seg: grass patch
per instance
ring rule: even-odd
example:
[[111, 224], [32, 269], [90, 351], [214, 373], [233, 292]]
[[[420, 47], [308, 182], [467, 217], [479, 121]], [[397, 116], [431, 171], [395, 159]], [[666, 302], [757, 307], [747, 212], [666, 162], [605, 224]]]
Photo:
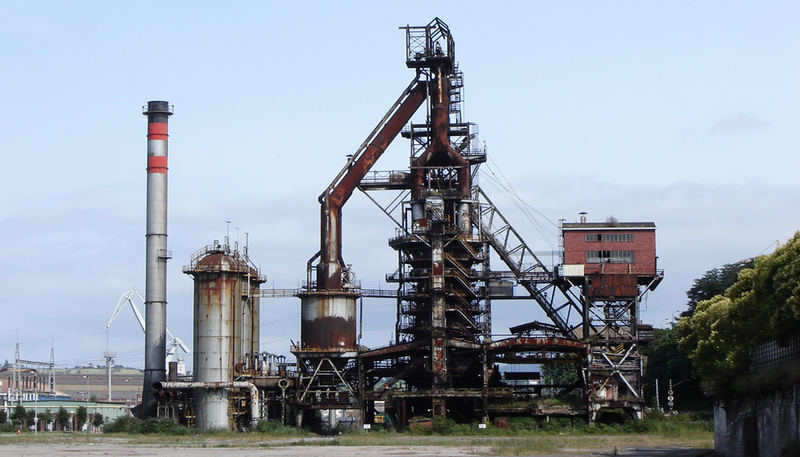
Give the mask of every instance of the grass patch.
[[[670, 447], [713, 448], [713, 436], [711, 422], [698, 420], [688, 415], [666, 417], [658, 414], [650, 414], [642, 421], [608, 425], [599, 424], [591, 428], [582, 423], [561, 419], [552, 419], [548, 422], [529, 418], [513, 418], [508, 421], [508, 428], [498, 428], [488, 425], [486, 429], [478, 429], [476, 424], [458, 424], [445, 420], [433, 422], [412, 432], [399, 433], [389, 430], [374, 429], [370, 431], [353, 429], [335, 437], [323, 437], [290, 427], [285, 427], [276, 422], [263, 422], [254, 432], [246, 433], [223, 431], [198, 433], [190, 430], [188, 434], [181, 429], [175, 434], [169, 434], [176, 429], [174, 424], [164, 423], [147, 425], [148, 433], [122, 431], [103, 435], [98, 435], [75, 432], [56, 432], [7, 436], [0, 438], [1, 444], [79, 444], [92, 443], [114, 445], [195, 448], [267, 448], [287, 446], [391, 446], [397, 448], [407, 448], [423, 446], [469, 448], [473, 453], [496, 455], [529, 455], [534, 454], [611, 452], [615, 449]], [[128, 429], [137, 429], [138, 425]]]
[[255, 433], [266, 434], [273, 436], [304, 436], [309, 435], [307, 431], [296, 427], [284, 425], [277, 421], [261, 421], [254, 430]]

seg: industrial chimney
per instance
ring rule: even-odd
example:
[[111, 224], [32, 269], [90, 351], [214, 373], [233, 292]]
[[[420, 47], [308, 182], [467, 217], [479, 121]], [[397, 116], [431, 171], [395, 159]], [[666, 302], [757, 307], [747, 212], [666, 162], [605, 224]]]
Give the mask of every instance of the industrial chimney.
[[165, 354], [166, 350], [166, 281], [167, 261], [171, 256], [167, 248], [167, 155], [168, 119], [172, 112], [172, 106], [166, 101], [149, 101], [142, 113], [148, 117], [147, 148], [147, 198], [146, 221], [146, 265], [145, 288], [146, 321], [145, 338], [145, 367], [142, 403], [145, 412], [149, 410], [154, 398], [153, 383], [166, 380]]

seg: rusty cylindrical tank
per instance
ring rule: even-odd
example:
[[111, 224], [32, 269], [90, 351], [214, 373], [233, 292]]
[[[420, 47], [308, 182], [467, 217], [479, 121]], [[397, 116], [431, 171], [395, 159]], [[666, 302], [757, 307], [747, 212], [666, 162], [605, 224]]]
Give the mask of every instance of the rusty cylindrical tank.
[[356, 299], [360, 296], [356, 293], [341, 291], [323, 291], [298, 294], [301, 300], [301, 347], [305, 350], [319, 349], [324, 350], [353, 351], [357, 349], [356, 338]]
[[[258, 352], [258, 336], [253, 334], [253, 328], [258, 329], [258, 301], [251, 298], [253, 290], [257, 291], [263, 280], [235, 251], [231, 252], [228, 246], [217, 245], [207, 247], [194, 259], [189, 267], [184, 268], [184, 272], [194, 276], [194, 381], [210, 383], [234, 381], [234, 367], [248, 364], [243, 355]], [[226, 389], [197, 388], [194, 393], [197, 429], [205, 430], [230, 428], [230, 420], [228, 416], [228, 395]]]

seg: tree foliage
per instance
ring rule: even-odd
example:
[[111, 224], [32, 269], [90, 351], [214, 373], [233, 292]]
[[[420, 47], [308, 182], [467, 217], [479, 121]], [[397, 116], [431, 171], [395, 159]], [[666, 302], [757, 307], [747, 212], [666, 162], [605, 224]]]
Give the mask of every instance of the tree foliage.
[[18, 425], [22, 425], [23, 422], [26, 416], [26, 412], [24, 407], [18, 403], [14, 409], [11, 415], [11, 421]]
[[747, 268], [753, 268], [754, 264], [754, 259], [747, 259], [712, 269], [706, 272], [701, 278], [695, 279], [693, 285], [686, 293], [688, 300], [688, 309], [681, 316], [690, 316], [693, 314], [698, 302], [709, 299], [722, 294], [738, 280], [739, 272]]
[[[662, 406], [667, 406], [666, 402], [669, 380], [673, 381], [675, 408], [681, 410], [701, 410], [710, 408], [710, 399], [704, 396], [703, 387], [697, 373], [694, 369], [687, 352], [679, 348], [675, 327], [666, 329], [656, 329], [655, 339], [643, 352], [647, 359], [643, 380], [646, 394], [651, 400], [655, 395], [655, 380], [659, 380], [659, 401]], [[752, 258], [708, 270], [699, 278], [695, 279], [692, 286], [687, 292], [687, 310], [682, 313], [681, 317], [691, 317], [695, 312], [698, 303], [725, 293], [726, 290], [736, 283], [740, 271], [755, 266]]]
[[655, 340], [644, 348], [642, 353], [647, 359], [643, 380], [646, 397], [654, 404], [656, 391], [655, 386], [655, 379], [659, 384], [659, 401], [662, 408], [666, 408], [670, 380], [673, 380], [674, 388], [675, 410], [710, 410], [710, 400], [705, 397], [698, 378], [694, 372], [692, 363], [686, 353], [679, 348], [674, 328], [655, 329]]
[[3, 424], [7, 422], [8, 418], [7, 413], [5, 409], [0, 409], [0, 424]]
[[578, 381], [578, 370], [573, 364], [544, 364], [541, 366], [541, 370], [545, 384], [551, 384], [564, 385], [571, 384]]
[[102, 414], [100, 413], [95, 413], [93, 416], [92, 425], [93, 423], [94, 427], [99, 427], [104, 424], [104, 418]]
[[85, 406], [78, 406], [75, 414], [77, 426], [75, 427], [79, 427], [81, 426], [87, 422], [88, 415], [87, 410]]
[[50, 409], [45, 410], [45, 411], [38, 414], [38, 418], [40, 423], [46, 424], [53, 421], [53, 416], [50, 410]]
[[676, 327], [680, 348], [688, 353], [706, 388], [724, 395], [730, 380], [748, 368], [749, 360], [749, 350], [755, 345], [775, 339], [780, 343], [785, 343], [800, 330], [800, 232], [774, 254], [756, 258], [753, 268], [744, 268], [739, 272], [738, 279], [724, 294], [697, 302], [693, 314], [680, 320]]
[[62, 430], [66, 429], [70, 418], [69, 412], [64, 408], [60, 407], [56, 414], [56, 419], [58, 423]]

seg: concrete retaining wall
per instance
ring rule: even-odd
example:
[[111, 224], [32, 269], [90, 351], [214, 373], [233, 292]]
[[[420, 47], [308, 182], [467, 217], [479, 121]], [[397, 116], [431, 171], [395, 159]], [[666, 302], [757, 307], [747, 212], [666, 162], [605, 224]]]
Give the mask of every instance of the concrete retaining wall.
[[782, 454], [788, 448], [797, 450], [796, 446], [800, 443], [800, 384], [795, 384], [790, 388], [777, 391], [771, 394], [742, 398], [734, 400], [716, 400], [714, 406], [715, 447], [718, 457], [775, 457], [788, 456], [797, 454]]

